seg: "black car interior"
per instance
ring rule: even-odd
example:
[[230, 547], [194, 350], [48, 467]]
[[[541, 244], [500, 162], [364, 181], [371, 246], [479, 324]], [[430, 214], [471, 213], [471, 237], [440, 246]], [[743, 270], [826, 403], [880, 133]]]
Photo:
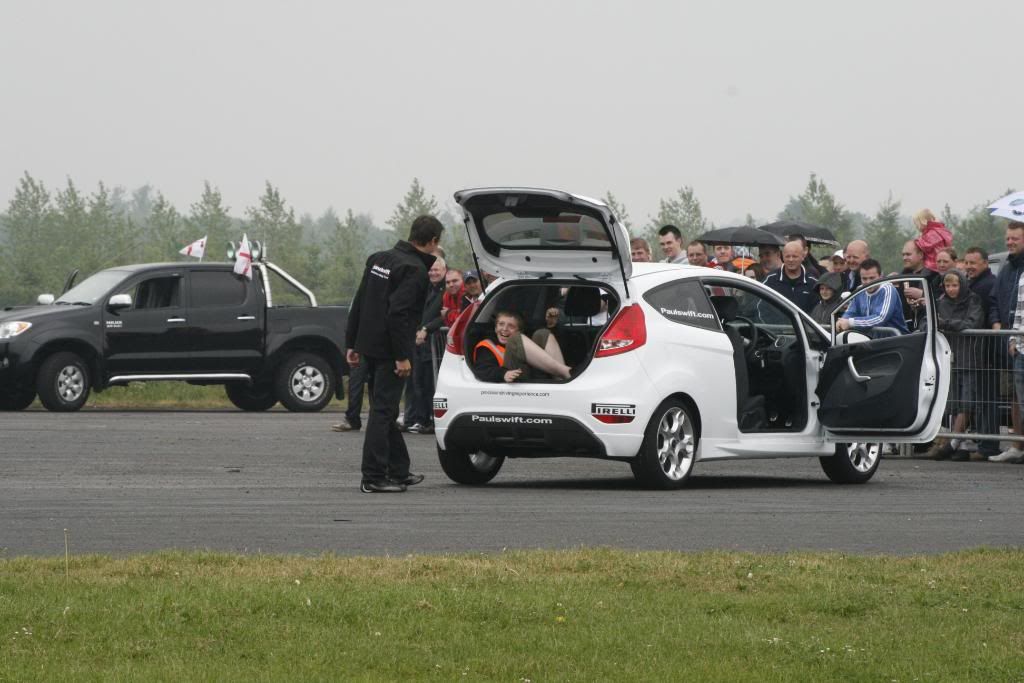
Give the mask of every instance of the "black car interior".
[[778, 306], [752, 293], [730, 287], [726, 289], [715, 287], [712, 291], [728, 291], [730, 294], [714, 294], [709, 297], [732, 347], [737, 390], [737, 415], [739, 430], [744, 432], [801, 431], [807, 424], [807, 399], [805, 381], [805, 351], [794, 320]]

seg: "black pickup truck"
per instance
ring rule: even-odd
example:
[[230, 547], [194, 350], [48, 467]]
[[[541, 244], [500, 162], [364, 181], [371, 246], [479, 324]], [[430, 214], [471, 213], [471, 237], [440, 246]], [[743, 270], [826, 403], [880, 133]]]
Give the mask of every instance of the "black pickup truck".
[[242, 410], [267, 410], [279, 401], [290, 411], [319, 411], [342, 389], [341, 377], [347, 371], [343, 348], [347, 308], [318, 306], [314, 294], [272, 262], [253, 262], [253, 280], [234, 274], [231, 263], [171, 263], [122, 266], [97, 272], [50, 303], [53, 297], [41, 296], [39, 306], [0, 310], [0, 410], [22, 410], [37, 397], [51, 411], [76, 411], [84, 405], [90, 392], [138, 381], [183, 381], [195, 384], [222, 384], [230, 400]]

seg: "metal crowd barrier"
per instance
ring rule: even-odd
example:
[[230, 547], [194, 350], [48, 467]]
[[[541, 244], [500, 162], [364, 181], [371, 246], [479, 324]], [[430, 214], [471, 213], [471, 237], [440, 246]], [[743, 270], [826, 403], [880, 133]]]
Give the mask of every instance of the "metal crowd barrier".
[[970, 439], [977, 441], [1003, 441], [1024, 442], [1024, 435], [1009, 432], [1013, 425], [1012, 415], [1020, 399], [1015, 396], [1015, 381], [1024, 391], [1024, 371], [1014, 372], [1014, 358], [1009, 355], [1010, 338], [1016, 336], [1024, 340], [1024, 333], [1012, 330], [975, 329], [957, 333], [943, 332], [953, 349], [952, 377], [940, 437]]
[[431, 348], [431, 357], [433, 370], [434, 384], [436, 386], [441, 360], [444, 354], [449, 327], [442, 326], [438, 331], [430, 336], [429, 341]]

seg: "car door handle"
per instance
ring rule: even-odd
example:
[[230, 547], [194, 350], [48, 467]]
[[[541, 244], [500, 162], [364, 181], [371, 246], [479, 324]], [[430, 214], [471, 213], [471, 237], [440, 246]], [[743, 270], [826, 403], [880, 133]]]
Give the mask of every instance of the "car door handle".
[[184, 322], [187, 320], [184, 318], [177, 317], [167, 318], [167, 323], [175, 323]]
[[242, 321], [253, 320], [255, 320], [255, 316], [253, 315], [241, 315], [243, 316], [239, 316], [235, 319]]
[[855, 367], [853, 358], [851, 355], [848, 359], [848, 368], [851, 374], [855, 380], [859, 383], [868, 382], [871, 378], [870, 376], [860, 374]]

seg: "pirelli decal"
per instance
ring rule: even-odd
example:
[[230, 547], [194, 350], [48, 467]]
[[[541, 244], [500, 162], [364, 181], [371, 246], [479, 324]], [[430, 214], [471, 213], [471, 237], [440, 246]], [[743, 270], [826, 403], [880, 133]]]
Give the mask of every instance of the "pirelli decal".
[[632, 422], [636, 415], [636, 404], [593, 403], [591, 407], [592, 416], [596, 419], [607, 424], [619, 424]]

